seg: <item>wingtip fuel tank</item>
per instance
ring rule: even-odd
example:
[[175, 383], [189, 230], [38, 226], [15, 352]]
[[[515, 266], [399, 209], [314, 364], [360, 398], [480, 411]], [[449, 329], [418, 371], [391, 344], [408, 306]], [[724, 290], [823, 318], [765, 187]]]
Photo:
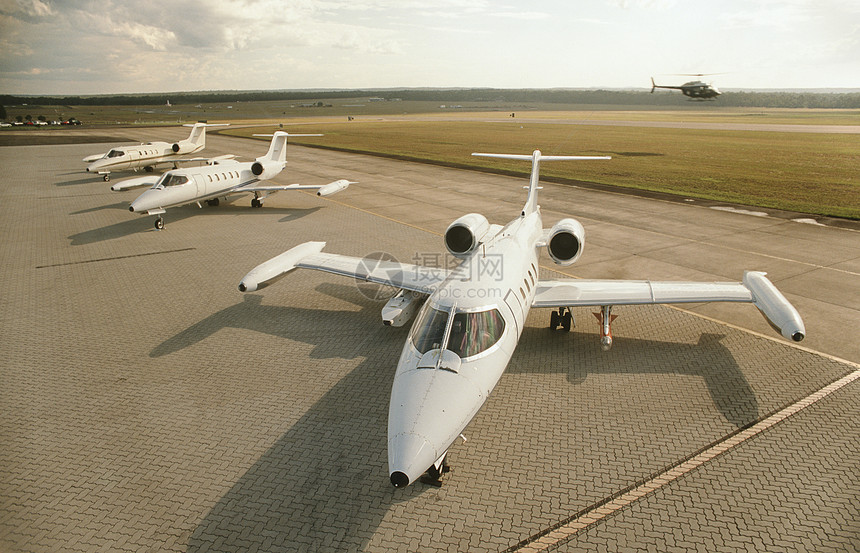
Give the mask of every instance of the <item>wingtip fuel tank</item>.
[[795, 308], [765, 275], [766, 273], [758, 271], [748, 271], [744, 273], [743, 282], [744, 286], [750, 290], [753, 298], [753, 303], [765, 317], [770, 324], [786, 338], [798, 342], [804, 339], [806, 332], [802, 319]]

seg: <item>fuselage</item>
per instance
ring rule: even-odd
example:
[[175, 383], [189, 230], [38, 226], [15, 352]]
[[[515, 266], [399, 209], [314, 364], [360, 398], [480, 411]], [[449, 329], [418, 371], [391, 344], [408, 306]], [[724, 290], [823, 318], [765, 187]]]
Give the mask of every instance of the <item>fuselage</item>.
[[395, 375], [391, 396], [388, 427], [388, 458], [392, 483], [401, 487], [413, 482], [444, 454], [477, 413], [501, 377], [515, 349], [534, 298], [538, 277], [538, 242], [543, 233], [539, 209], [514, 220], [469, 255], [431, 295], [418, 314], [403, 349]]
[[251, 170], [252, 163], [229, 161], [216, 164], [186, 169], [179, 169], [166, 172], [157, 183], [132, 202], [129, 208], [132, 212], [145, 213], [152, 210], [167, 208], [224, 196], [234, 189], [258, 180]]
[[87, 172], [106, 173], [114, 171], [149, 167], [161, 162], [187, 154], [194, 153], [203, 149], [204, 145], [195, 145], [189, 148], [185, 148], [179, 153], [175, 152], [172, 144], [164, 142], [154, 142], [133, 146], [116, 147], [112, 149], [102, 157], [90, 163], [87, 167]]

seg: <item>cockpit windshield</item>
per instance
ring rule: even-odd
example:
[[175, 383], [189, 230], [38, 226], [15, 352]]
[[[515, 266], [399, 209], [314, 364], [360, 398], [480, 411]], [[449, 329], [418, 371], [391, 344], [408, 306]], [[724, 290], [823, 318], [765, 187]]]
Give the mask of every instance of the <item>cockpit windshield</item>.
[[111, 158], [123, 156], [125, 152], [121, 150], [110, 150], [106, 157]]
[[468, 312], [455, 309], [453, 314], [428, 305], [422, 311], [410, 335], [413, 346], [422, 354], [442, 347], [450, 317], [453, 317], [450, 333], [445, 348], [456, 354], [461, 358], [465, 358], [480, 354], [496, 344], [504, 332], [505, 321], [498, 309], [494, 308], [476, 312]]
[[155, 185], [156, 188], [161, 187], [167, 187], [181, 185], [190, 181], [186, 175], [169, 173], [165, 173]]

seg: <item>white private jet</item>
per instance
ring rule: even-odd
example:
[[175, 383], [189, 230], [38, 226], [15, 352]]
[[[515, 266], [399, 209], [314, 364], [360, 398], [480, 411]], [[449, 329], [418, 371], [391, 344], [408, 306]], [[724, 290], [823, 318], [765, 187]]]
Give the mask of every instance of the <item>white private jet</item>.
[[566, 266], [576, 262], [584, 250], [584, 226], [568, 217], [544, 229], [537, 200], [540, 161], [587, 159], [609, 159], [604, 157], [544, 156], [537, 150], [532, 155], [472, 154], [481, 156], [533, 161], [527, 199], [519, 216], [504, 226], [490, 224], [484, 216], [472, 212], [450, 223], [443, 238], [449, 252], [463, 261], [453, 270], [357, 258], [321, 252], [325, 242], [306, 242], [254, 268], [240, 282], [239, 291], [250, 292], [263, 288], [295, 268], [314, 269], [401, 288], [382, 310], [383, 323], [399, 326], [405, 324], [425, 298], [400, 356], [391, 391], [388, 424], [388, 463], [391, 484], [402, 488], [420, 479], [439, 486], [447, 451], [481, 408], [505, 370], [516, 347], [531, 307], [552, 308], [551, 327], [570, 328], [572, 306], [599, 306], [601, 344], [605, 350], [612, 346], [610, 309], [616, 305], [725, 301], [753, 303], [782, 335], [797, 342], [804, 338], [805, 329], [799, 314], [762, 272], [745, 272], [742, 282], [670, 282], [617, 280], [539, 279], [539, 250], [544, 247], [555, 264]]
[[165, 142], [153, 142], [131, 146], [118, 146], [103, 154], [97, 154], [86, 157], [81, 160], [88, 164], [86, 172], [93, 172], [103, 176], [104, 181], [110, 181], [110, 172], [130, 169], [136, 171], [141, 168], [151, 173], [156, 165], [166, 163], [174, 163], [183, 155], [194, 153], [205, 149], [205, 133], [206, 127], [217, 126], [225, 126], [229, 124], [217, 124], [197, 123], [183, 125], [192, 128], [189, 138], [172, 144]]
[[159, 176], [147, 176], [124, 180], [113, 185], [110, 189], [117, 191], [143, 186], [152, 186], [129, 205], [129, 212], [160, 216], [155, 220], [155, 229], [162, 230], [165, 223], [161, 215], [166, 212], [166, 208], [195, 203], [202, 208], [200, 202], [205, 200], [208, 205], [217, 206], [222, 198], [237, 194], [249, 193], [254, 195], [250, 206], [257, 208], [262, 207], [262, 202], [268, 195], [281, 190], [316, 190], [319, 196], [327, 196], [345, 189], [354, 182], [342, 179], [323, 185], [261, 185], [260, 183], [278, 175], [286, 165], [287, 136], [322, 136], [292, 134], [279, 131], [271, 135], [254, 135], [256, 136], [273, 136], [267, 154], [251, 162], [239, 162], [228, 156], [213, 158], [204, 166], [170, 170]]

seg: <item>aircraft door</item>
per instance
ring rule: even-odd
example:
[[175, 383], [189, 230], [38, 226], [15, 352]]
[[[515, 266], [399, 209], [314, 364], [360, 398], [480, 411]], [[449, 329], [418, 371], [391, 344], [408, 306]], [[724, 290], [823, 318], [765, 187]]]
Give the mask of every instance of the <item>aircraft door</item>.
[[126, 161], [127, 161], [129, 168], [136, 168], [140, 166], [139, 160], [141, 157], [140, 151], [134, 149], [126, 152], [128, 157]]
[[201, 175], [194, 174], [193, 179], [194, 185], [196, 189], [196, 195], [199, 196], [206, 194], [206, 187], [204, 179]]

